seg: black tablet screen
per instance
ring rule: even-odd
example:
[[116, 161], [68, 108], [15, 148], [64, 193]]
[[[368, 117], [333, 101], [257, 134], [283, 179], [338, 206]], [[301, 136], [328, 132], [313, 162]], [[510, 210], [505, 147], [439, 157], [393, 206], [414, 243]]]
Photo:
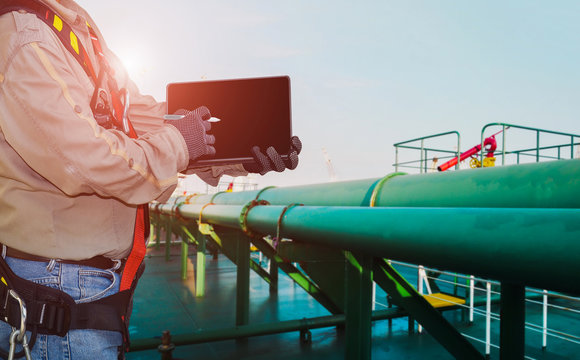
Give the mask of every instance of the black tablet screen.
[[207, 81], [176, 83], [169, 84], [167, 88], [168, 114], [172, 114], [179, 109], [192, 110], [202, 105], [207, 107], [210, 111], [212, 116], [222, 120], [213, 124], [209, 133], [215, 135], [216, 140], [215, 145], [216, 153], [214, 157], [203, 157], [199, 162], [207, 165], [246, 162], [252, 161], [251, 149], [255, 144], [265, 151], [270, 146], [274, 146], [280, 154], [288, 154], [290, 146], [291, 126], [290, 83], [289, 76], [276, 77]]

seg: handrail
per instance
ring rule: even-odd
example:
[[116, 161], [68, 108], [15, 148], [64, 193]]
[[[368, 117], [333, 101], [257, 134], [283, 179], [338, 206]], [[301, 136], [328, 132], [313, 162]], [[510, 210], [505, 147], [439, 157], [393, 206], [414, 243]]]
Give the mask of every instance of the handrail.
[[[456, 288], [464, 289], [466, 304], [456, 303], [445, 298], [441, 298], [434, 294], [430, 294], [430, 296], [444, 302], [449, 302], [450, 306], [466, 309], [470, 311], [469, 321], [473, 323], [473, 315], [486, 316], [490, 316], [491, 320], [500, 321], [500, 314], [489, 313], [485, 310], [476, 309], [478, 302], [480, 306], [482, 301], [475, 301], [474, 291], [493, 294], [499, 296], [501, 292], [493, 291], [489, 288], [483, 288], [475, 286], [475, 282], [486, 282], [499, 287], [500, 283], [486, 279], [424, 267], [417, 265], [403, 262], [391, 261], [392, 264], [398, 267], [403, 267], [417, 270], [417, 288], [420, 288], [420, 282], [428, 279], [437, 284], [442, 284]], [[540, 290], [533, 288], [526, 288], [526, 293], [531, 293], [531, 296], [527, 296], [526, 301], [528, 303], [542, 306], [542, 324], [537, 324], [526, 321], [525, 325], [528, 330], [542, 333], [542, 342], [541, 347], [546, 349], [548, 341], [548, 337], [558, 338], [562, 340], [576, 344], [580, 344], [580, 337], [566, 332], [557, 330], [553, 327], [548, 327], [548, 309], [553, 309], [559, 311], [559, 315], [563, 316], [569, 312], [576, 314], [580, 313], [580, 298], [563, 295], [559, 293]], [[578, 306], [574, 307], [569, 305], [561, 306], [548, 302], [548, 297], [557, 299], [559, 298], [575, 302]], [[447, 280], [440, 277], [441, 275], [469, 280], [467, 284], [451, 280]], [[486, 340], [479, 339], [469, 336], [467, 337], [485, 344]], [[387, 305], [382, 304], [375, 301], [380, 306], [387, 308]], [[427, 272], [420, 272], [419, 269], [423, 269]], [[435, 276], [430, 276], [427, 274], [438, 274]], [[495, 302], [499, 302], [499, 298], [496, 298]], [[441, 292], [446, 293], [443, 287]], [[495, 345], [490, 344], [491, 346], [500, 347]], [[543, 300], [533, 300], [539, 298]], [[451, 291], [447, 288], [448, 293]]]
[[[399, 162], [398, 164], [399, 166], [403, 165], [407, 165], [411, 164], [420, 163], [423, 161], [421, 160], [410, 160], [412, 161]], [[453, 156], [443, 156], [438, 159], [443, 159], [454, 158], [455, 156], [455, 155]], [[457, 152], [453, 152], [454, 155]], [[420, 168], [420, 165], [419, 167], [416, 168]]]
[[[423, 150], [436, 151], [438, 152], [455, 154], [458, 152], [456, 151], [455, 151], [440, 149], [433, 148], [423, 147]], [[398, 147], [408, 149], [415, 149], [413, 150], [421, 149], [420, 147], [410, 146], [398, 145]]]
[[432, 135], [425, 136], [409, 140], [404, 141], [397, 143], [394, 144], [394, 146], [399, 146], [403, 144], [404, 144], [421, 140], [426, 140], [426, 139], [438, 137], [452, 134], [456, 134], [459, 139], [460, 135], [459, 132], [454, 130], [453, 131], [449, 131]]
[[553, 145], [549, 146], [545, 146], [537, 148], [533, 148], [517, 150], [507, 151], [506, 150], [506, 154], [515, 153], [519, 153], [533, 151], [537, 149], [542, 150], [548, 150], [552, 149], [565, 147], [574, 146], [580, 145], [580, 142], [575, 142], [577, 143], [569, 144]]
[[[458, 161], [456, 167], [457, 170], [459, 167], [459, 161], [461, 152], [460, 147], [460, 135], [458, 131], [449, 131], [445, 132], [432, 135], [429, 135], [413, 139], [400, 142], [394, 144], [395, 150], [395, 172], [397, 172], [399, 163], [398, 158], [398, 154], [399, 148], [404, 148], [409, 149], [420, 150], [421, 156], [420, 164], [423, 164], [427, 157], [426, 155], [428, 151], [440, 152], [457, 154]], [[454, 134], [457, 136], [457, 151], [451, 151], [443, 149], [427, 148], [424, 147], [424, 140], [425, 140], [444, 136]], [[421, 141], [421, 147], [405, 146], [403, 144], [413, 143], [411, 142]], [[420, 172], [423, 172], [423, 166], [419, 166]], [[425, 151], [425, 157], [423, 156]]]
[[[570, 159], [574, 158], [574, 145], [576, 145], [573, 138], [580, 138], [580, 135], [576, 134], [537, 128], [506, 123], [496, 122], [498, 123], [491, 123], [484, 125], [481, 131], [481, 145], [483, 150], [485, 136], [485, 132], [489, 127], [496, 126], [502, 126], [502, 146], [501, 150], [502, 158], [502, 165], [505, 165], [505, 156], [507, 153], [505, 150], [505, 132], [508, 128], [513, 129], [529, 130], [530, 131], [536, 132], [536, 148], [531, 150], [536, 150], [536, 162], [539, 162], [540, 158], [540, 150], [542, 150], [540, 146], [540, 135], [541, 133], [556, 135], [570, 137], [571, 139], [570, 143], [560, 145], [563, 147], [571, 146]], [[480, 156], [480, 161], [483, 165], [484, 151], [481, 151]], [[520, 153], [512, 151], [512, 153]]]

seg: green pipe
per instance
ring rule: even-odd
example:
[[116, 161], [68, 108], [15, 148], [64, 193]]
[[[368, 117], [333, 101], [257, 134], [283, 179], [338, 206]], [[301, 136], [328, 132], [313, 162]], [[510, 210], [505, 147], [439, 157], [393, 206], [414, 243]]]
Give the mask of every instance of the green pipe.
[[[397, 176], [391, 179], [378, 190], [376, 206], [450, 207], [537, 208], [580, 208], [580, 160], [576, 159], [518, 165], [464, 170], [450, 172]], [[202, 195], [190, 199], [190, 203], [203, 205], [211, 202], [227, 205], [242, 205], [258, 197], [276, 205], [287, 205], [293, 203], [321, 206], [368, 206], [370, 198], [375, 186], [381, 179], [366, 179], [352, 181], [269, 189], [257, 191], [222, 193], [215, 195]]]
[[[477, 208], [375, 208], [353, 207], [313, 207], [303, 206], [290, 208], [284, 215], [280, 234], [287, 238], [345, 249], [436, 268], [553, 290], [580, 294], [580, 284], [578, 277], [580, 266], [577, 256], [580, 252], [580, 209], [509, 209]], [[248, 213], [247, 222], [250, 230], [263, 234], [276, 234], [278, 218], [285, 207], [268, 205], [253, 207]], [[211, 223], [240, 230], [239, 217], [242, 206], [213, 205], [204, 208], [204, 218]], [[184, 205], [179, 209], [183, 216], [197, 218], [201, 205]]]
[[[177, 346], [188, 345], [256, 336], [268, 335], [296, 331], [303, 331], [338, 326], [344, 324], [346, 319], [346, 315], [342, 314], [333, 315], [313, 318], [307, 318], [296, 320], [290, 320], [272, 323], [258, 324], [253, 324], [224, 329], [201, 329], [189, 334], [172, 334], [172, 343]], [[372, 311], [372, 321], [384, 320], [404, 317], [410, 315], [402, 308], [396, 307], [387, 309]], [[160, 338], [131, 339], [130, 352], [133, 352], [157, 349], [161, 342]], [[486, 298], [480, 300], [476, 300], [476, 306], [485, 305]], [[453, 306], [440, 309], [438, 311], [445, 311], [457, 309], [457, 306]], [[499, 296], [494, 296], [492, 302], [495, 303], [499, 302]]]
[[[283, 321], [272, 323], [246, 325], [225, 329], [201, 329], [194, 333], [188, 334], [172, 334], [172, 343], [177, 346], [235, 339], [256, 336], [275, 334], [294, 331], [309, 330], [337, 326], [345, 323], [345, 314], [334, 315], [314, 318]], [[130, 352], [156, 349], [160, 345], [161, 340], [157, 338], [149, 339], [137, 339], [131, 340]], [[372, 317], [373, 321], [390, 319], [407, 316], [406, 312], [398, 308], [374, 311]]]
[[[307, 318], [296, 320], [290, 320], [273, 323], [259, 324], [253, 324], [224, 329], [201, 329], [189, 334], [172, 334], [172, 343], [177, 346], [188, 345], [256, 336], [268, 335], [295, 331], [308, 330], [339, 326], [345, 323], [346, 317], [344, 314], [333, 315], [313, 318]], [[372, 321], [385, 320], [399, 318], [409, 316], [408, 312], [401, 308], [396, 307], [387, 309], [373, 311], [372, 317]], [[130, 352], [133, 352], [157, 349], [161, 342], [160, 338], [131, 339]], [[457, 305], [439, 309], [439, 311], [445, 311], [457, 309]], [[486, 299], [476, 301], [476, 306], [485, 305]], [[491, 303], [497, 303], [500, 301], [499, 296], [494, 296]]]

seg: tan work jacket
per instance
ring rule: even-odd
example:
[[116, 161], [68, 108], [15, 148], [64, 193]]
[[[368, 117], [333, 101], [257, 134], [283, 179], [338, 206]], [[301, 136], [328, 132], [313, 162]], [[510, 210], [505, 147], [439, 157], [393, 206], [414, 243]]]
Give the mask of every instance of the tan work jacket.
[[[107, 58], [114, 69], [118, 86], [129, 90], [131, 103], [129, 116], [138, 134], [139, 139], [131, 139], [118, 130], [108, 130], [97, 125], [90, 108], [94, 85], [83, 69], [50, 28], [35, 15], [22, 12], [11, 12], [0, 17], [0, 243], [31, 254], [58, 259], [80, 260], [102, 255], [113, 258], [123, 258], [130, 251], [137, 205], [154, 200], [165, 201], [173, 191], [177, 182], [177, 173], [185, 169], [189, 160], [185, 141], [177, 129], [162, 122], [167, 106], [141, 94], [117, 59], [100, 39]], [[71, 26], [89, 54], [93, 65], [98, 70], [99, 63], [95, 56], [87, 28], [87, 22], [100, 34], [88, 15], [73, 1], [42, 0]]]

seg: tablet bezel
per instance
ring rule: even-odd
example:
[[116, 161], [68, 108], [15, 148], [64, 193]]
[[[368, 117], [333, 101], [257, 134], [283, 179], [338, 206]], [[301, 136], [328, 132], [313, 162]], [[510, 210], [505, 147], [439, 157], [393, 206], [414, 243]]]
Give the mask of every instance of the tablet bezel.
[[[167, 113], [170, 114], [181, 108], [192, 110], [200, 105], [199, 100], [193, 99], [188, 99], [187, 103], [174, 94], [177, 90], [189, 87], [195, 88], [197, 92], [207, 86], [221, 86], [227, 88], [223, 91], [228, 94], [219, 100], [214, 97], [207, 101], [215, 104], [207, 106], [214, 116], [220, 117], [220, 111], [219, 107], [226, 107], [227, 101], [221, 103], [222, 99], [226, 99], [233, 94], [231, 89], [242, 86], [268, 86], [268, 82], [284, 82], [277, 85], [288, 92], [281, 95], [288, 100], [276, 98], [276, 101], [280, 101], [286, 109], [275, 109], [284, 113], [285, 118], [281, 119], [275, 118], [276, 119], [267, 118], [268, 124], [277, 125], [273, 131], [278, 133], [283, 132], [283, 134], [278, 134], [279, 139], [274, 142], [278, 151], [284, 159], [287, 158], [287, 154], [290, 150], [292, 131], [291, 96], [290, 80], [289, 76], [275, 76], [273, 77], [243, 78], [235, 79], [209, 80], [169, 83], [166, 89], [167, 93]], [[207, 158], [199, 159], [190, 163], [189, 167], [200, 167], [215, 166], [237, 164], [252, 164], [256, 162], [247, 149], [243, 154], [239, 150], [233, 151], [241, 155]], [[221, 118], [220, 123], [212, 123], [212, 130], [217, 126], [228, 126], [228, 119]], [[250, 120], [248, 114], [239, 115], [246, 121], [256, 121], [256, 115], [263, 115], [254, 113]], [[267, 135], [265, 134], [252, 134], [256, 136], [262, 135], [257, 140], [263, 142]], [[285, 153], [278, 148], [282, 147], [286, 147], [287, 144], [288, 151]], [[250, 99], [253, 101], [264, 101], [261, 99]], [[215, 149], [218, 150], [216, 156], [219, 156], [219, 149]], [[285, 126], [280, 130], [279, 126]], [[209, 134], [214, 133], [210, 129]], [[218, 144], [216, 135], [216, 145], [220, 145]], [[267, 149], [261, 149], [264, 153]], [[245, 96], [252, 96], [245, 93]], [[217, 106], [215, 100], [219, 103]]]

